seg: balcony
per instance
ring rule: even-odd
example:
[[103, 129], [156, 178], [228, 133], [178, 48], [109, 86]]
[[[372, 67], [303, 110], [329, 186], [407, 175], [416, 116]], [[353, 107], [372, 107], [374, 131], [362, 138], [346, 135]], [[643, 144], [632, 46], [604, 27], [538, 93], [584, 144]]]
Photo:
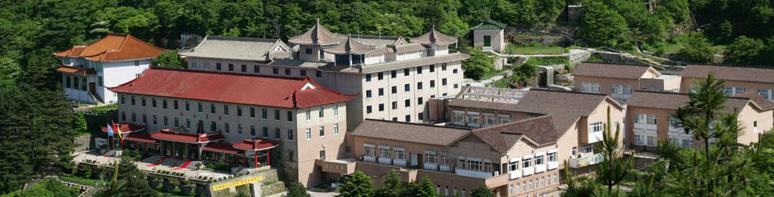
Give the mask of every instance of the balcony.
[[634, 129], [639, 130], [647, 131], [652, 132], [656, 132], [657, 130], [657, 125], [655, 124], [650, 124], [634, 123]]
[[598, 154], [594, 154], [577, 158], [573, 158], [569, 160], [569, 166], [572, 168], [579, 168], [596, 164], [604, 160], [604, 156], [600, 153], [596, 153]]
[[522, 170], [520, 169], [516, 169], [518, 170], [513, 170], [508, 172], [509, 176], [510, 180], [522, 177]]
[[557, 161], [549, 161], [547, 164], [547, 169], [550, 170], [558, 168], [559, 164]]
[[[459, 175], [460, 170], [456, 170], [457, 173], [442, 172], [433, 170], [429, 170], [397, 167], [399, 166], [386, 165], [373, 162], [365, 162], [357, 161], [355, 162], [357, 170], [362, 171], [371, 176], [380, 176], [386, 174], [388, 171], [393, 170], [397, 172], [402, 181], [406, 182], [415, 181], [422, 177], [427, 177], [432, 180], [446, 180], [451, 182], [460, 183], [464, 185], [469, 185], [473, 186], [480, 185], [485, 185], [490, 188], [503, 186], [508, 184], [510, 175], [506, 174], [499, 174], [495, 176], [493, 173], [487, 172], [479, 172], [471, 171], [467, 172], [478, 176]], [[334, 163], [329, 161], [322, 161], [318, 160], [317, 162]]]
[[541, 164], [539, 165], [535, 165], [534, 170], [535, 168], [535, 173], [540, 173], [546, 171], [547, 167], [546, 164]]
[[523, 176], [528, 176], [534, 174], [535, 170], [534, 167], [530, 166], [530, 167], [523, 168], [521, 169], [523, 173]]
[[482, 178], [491, 177], [493, 173], [489, 172], [475, 171], [470, 170], [456, 169], [455, 172], [455, 174], [463, 176], [474, 177]]

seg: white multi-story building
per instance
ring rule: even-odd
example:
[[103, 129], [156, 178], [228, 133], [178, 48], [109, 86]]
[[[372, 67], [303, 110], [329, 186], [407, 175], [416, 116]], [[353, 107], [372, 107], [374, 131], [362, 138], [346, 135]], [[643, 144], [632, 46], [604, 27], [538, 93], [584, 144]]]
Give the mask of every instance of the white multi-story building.
[[97, 42], [84, 46], [74, 46], [70, 49], [52, 53], [61, 60], [61, 64], [56, 70], [62, 74], [63, 86], [68, 99], [75, 101], [94, 104], [103, 103], [117, 103], [117, 95], [107, 88], [120, 85], [135, 78], [151, 64], [152, 59], [156, 58], [164, 49], [156, 47], [130, 35], [108, 34]]
[[[280, 40], [270, 40], [239, 38], [230, 38], [228, 42], [242, 42], [242, 44], [219, 44], [224, 39], [206, 39], [192, 50], [180, 54], [187, 59], [189, 69], [269, 75], [290, 76], [307, 76], [326, 86], [348, 95], [357, 95], [356, 99], [348, 103], [348, 125], [352, 128], [366, 118], [414, 122], [424, 122], [427, 116], [425, 103], [431, 98], [457, 94], [461, 88], [463, 80], [463, 71], [460, 63], [469, 56], [461, 53], [449, 53], [449, 47], [457, 42], [456, 38], [440, 33], [434, 29], [426, 34], [406, 40], [402, 37], [364, 35], [342, 35], [330, 32], [318, 22], [306, 32], [289, 39], [290, 51]], [[252, 58], [239, 58], [224, 53], [243, 53]]]

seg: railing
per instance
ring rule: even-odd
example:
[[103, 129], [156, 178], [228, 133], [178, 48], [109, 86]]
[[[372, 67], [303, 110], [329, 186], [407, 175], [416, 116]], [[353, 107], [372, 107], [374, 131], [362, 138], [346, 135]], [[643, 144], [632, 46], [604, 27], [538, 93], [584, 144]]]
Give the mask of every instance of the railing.
[[604, 160], [604, 156], [600, 153], [599, 153], [591, 155], [587, 156], [578, 158], [573, 158], [569, 160], [569, 164], [571, 168], [579, 168], [596, 164]]

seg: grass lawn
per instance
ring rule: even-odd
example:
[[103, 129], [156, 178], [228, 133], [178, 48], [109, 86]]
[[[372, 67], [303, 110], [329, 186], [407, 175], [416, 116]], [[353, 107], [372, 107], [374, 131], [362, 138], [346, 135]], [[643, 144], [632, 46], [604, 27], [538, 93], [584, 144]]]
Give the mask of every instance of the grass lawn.
[[512, 44], [508, 44], [507, 48], [505, 53], [508, 53], [524, 55], [534, 55], [538, 54], [551, 55], [556, 55], [564, 53], [567, 50], [563, 47], [557, 46], [519, 46]]
[[64, 181], [76, 183], [84, 185], [92, 186], [96, 186], [99, 184], [105, 184], [106, 182], [102, 180], [86, 178], [81, 177], [73, 175], [62, 175], [64, 176], [60, 176], [59, 179]]

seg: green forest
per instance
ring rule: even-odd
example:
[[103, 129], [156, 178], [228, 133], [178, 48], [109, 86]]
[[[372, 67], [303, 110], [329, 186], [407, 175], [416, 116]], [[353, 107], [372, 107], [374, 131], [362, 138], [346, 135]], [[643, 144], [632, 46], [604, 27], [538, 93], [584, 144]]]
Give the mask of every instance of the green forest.
[[[131, 34], [156, 45], [167, 46], [167, 42], [179, 39], [180, 34], [243, 36], [286, 39], [308, 29], [317, 18], [332, 31], [340, 33], [415, 36], [422, 34], [434, 26], [439, 31], [465, 39], [469, 28], [488, 20], [500, 21], [510, 26], [533, 31], [543, 31], [557, 27], [568, 27], [574, 30], [574, 46], [605, 47], [629, 51], [642, 50], [661, 55], [674, 54], [674, 58], [687, 62], [702, 63], [710, 62], [720, 53], [724, 64], [770, 66], [774, 60], [774, 1], [770, 0], [381, 0], [377, 1], [355, 0], [85, 0], [12, 0], [0, 2], [0, 118], [0, 193], [15, 191], [30, 180], [56, 174], [69, 169], [74, 136], [85, 127], [83, 120], [73, 112], [73, 104], [63, 99], [59, 80], [54, 70], [57, 63], [51, 52], [94, 41], [110, 32]], [[583, 3], [585, 14], [576, 24], [562, 21], [562, 13], [567, 5]]]

